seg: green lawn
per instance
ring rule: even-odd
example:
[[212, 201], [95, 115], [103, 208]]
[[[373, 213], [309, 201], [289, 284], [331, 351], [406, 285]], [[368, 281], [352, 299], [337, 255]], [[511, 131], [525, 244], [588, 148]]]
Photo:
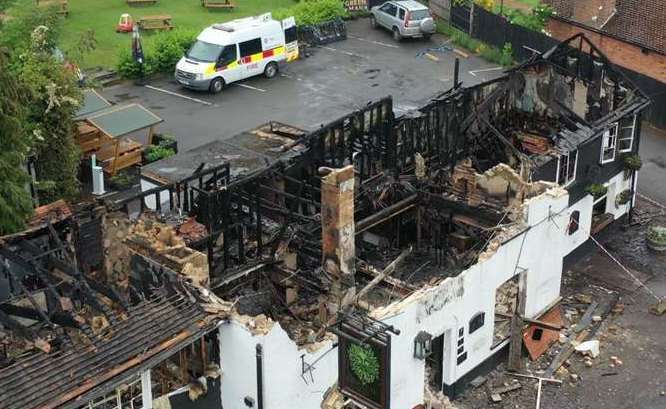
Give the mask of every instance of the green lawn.
[[163, 14], [171, 15], [173, 23], [176, 27], [190, 28], [199, 30], [213, 23], [251, 15], [255, 15], [280, 8], [292, 6], [295, 0], [233, 0], [237, 7], [232, 10], [208, 10], [201, 6], [200, 0], [158, 0], [155, 5], [143, 6], [128, 6], [124, 0], [69, 0], [70, 15], [65, 20], [61, 39], [63, 48], [67, 49], [75, 42], [82, 32], [93, 28], [98, 43], [97, 49], [87, 56], [82, 64], [84, 68], [98, 66], [109, 68], [115, 67], [118, 50], [122, 47], [130, 47], [130, 34], [116, 34], [115, 27], [122, 13], [129, 13], [136, 21], [140, 16]]

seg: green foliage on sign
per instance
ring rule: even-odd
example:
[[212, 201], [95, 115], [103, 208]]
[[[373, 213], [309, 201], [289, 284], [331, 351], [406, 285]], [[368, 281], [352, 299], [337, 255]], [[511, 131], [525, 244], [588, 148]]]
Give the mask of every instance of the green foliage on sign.
[[379, 379], [380, 364], [375, 352], [369, 345], [363, 345], [351, 344], [348, 349], [348, 360], [349, 360], [352, 372], [357, 379], [364, 385], [372, 384]]

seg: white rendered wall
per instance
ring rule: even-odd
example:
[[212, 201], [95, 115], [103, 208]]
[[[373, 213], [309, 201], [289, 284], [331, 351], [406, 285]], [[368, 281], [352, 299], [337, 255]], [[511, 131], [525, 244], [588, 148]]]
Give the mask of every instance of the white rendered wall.
[[[220, 345], [221, 365], [223, 373], [221, 384], [222, 405], [226, 409], [243, 409], [247, 408], [243, 401], [246, 396], [250, 396], [257, 403], [256, 350], [256, 345], [261, 344], [263, 348], [263, 409], [312, 408], [320, 408], [325, 391], [337, 381], [337, 370], [338, 362], [337, 347], [331, 350], [333, 342], [325, 340], [316, 352], [310, 353], [305, 350], [300, 350], [278, 323], [274, 324], [270, 331], [265, 335], [253, 335], [243, 324], [233, 321], [220, 325]], [[311, 373], [302, 374], [302, 354], [305, 362], [311, 364], [322, 357], [315, 365]]]
[[[140, 184], [142, 193], [160, 186], [143, 178], [140, 178]], [[169, 210], [169, 190], [164, 191], [160, 192], [160, 200], [162, 209]], [[145, 199], [146, 208], [153, 210], [156, 210], [156, 203], [154, 194], [147, 197]]]
[[[424, 330], [435, 336], [447, 333], [444, 340], [445, 360], [443, 367], [443, 381], [450, 385], [492, 355], [495, 289], [519, 272], [521, 268], [526, 270], [526, 316], [533, 317], [539, 315], [559, 297], [563, 257], [587, 239], [589, 225], [570, 236], [566, 232], [570, 214], [574, 210], [581, 210], [581, 222], [589, 223], [592, 200], [587, 196], [568, 210], [568, 194], [560, 189], [529, 200], [526, 220], [530, 228], [499, 247], [496, 252], [486, 259], [482, 257], [478, 263], [456, 277], [446, 279], [436, 287], [419, 291], [402, 301], [375, 312], [375, 316], [388, 324], [393, 325], [401, 331], [400, 336], [392, 336], [391, 353], [391, 408], [400, 409], [411, 408], [423, 402], [425, 368], [424, 361], [413, 358], [413, 341], [418, 332]], [[460, 365], [456, 365], [457, 335], [460, 327], [464, 328], [464, 347], [468, 358]], [[479, 312], [485, 312], [485, 324], [472, 334], [468, 333], [470, 319]]]

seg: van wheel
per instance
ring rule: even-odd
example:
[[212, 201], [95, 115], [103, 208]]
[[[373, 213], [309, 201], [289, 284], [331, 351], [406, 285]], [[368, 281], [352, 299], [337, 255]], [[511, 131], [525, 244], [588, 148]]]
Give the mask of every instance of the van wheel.
[[212, 80], [209, 87], [210, 92], [217, 94], [221, 92], [223, 89], [225, 84], [223, 79], [219, 77]]
[[394, 40], [398, 42], [402, 40], [402, 35], [401, 35], [399, 30], [397, 27], [393, 27], [393, 36]]
[[271, 62], [265, 66], [264, 75], [268, 78], [272, 78], [276, 76], [278, 72], [278, 67], [277, 63], [273, 62]]

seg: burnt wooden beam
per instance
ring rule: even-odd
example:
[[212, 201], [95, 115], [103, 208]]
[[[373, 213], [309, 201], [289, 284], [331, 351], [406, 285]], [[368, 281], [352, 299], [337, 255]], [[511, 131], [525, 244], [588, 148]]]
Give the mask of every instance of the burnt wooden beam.
[[416, 205], [419, 199], [419, 194], [414, 194], [406, 198], [361, 220], [356, 223], [356, 235], [390, 219], [401, 213], [410, 209]]
[[[9, 315], [25, 318], [37, 321], [42, 321], [42, 316], [43, 312], [35, 310], [34, 308], [18, 306], [11, 304], [0, 304], [0, 310]], [[79, 328], [78, 324], [70, 314], [63, 312], [58, 312], [51, 315], [51, 322], [61, 326], [65, 326], [75, 328]]]

